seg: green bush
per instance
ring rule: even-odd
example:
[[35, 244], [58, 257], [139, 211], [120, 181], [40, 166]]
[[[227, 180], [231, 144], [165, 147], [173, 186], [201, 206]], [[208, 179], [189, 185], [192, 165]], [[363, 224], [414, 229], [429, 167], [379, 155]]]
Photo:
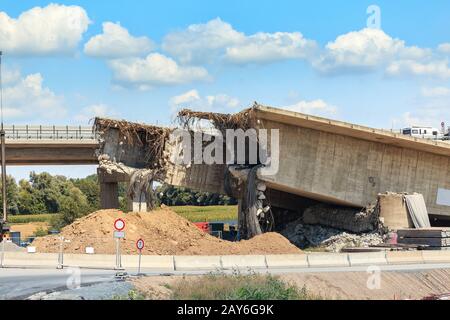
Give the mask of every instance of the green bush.
[[139, 292], [133, 289], [129, 291], [127, 295], [113, 295], [112, 300], [144, 300], [145, 298], [145, 296]]

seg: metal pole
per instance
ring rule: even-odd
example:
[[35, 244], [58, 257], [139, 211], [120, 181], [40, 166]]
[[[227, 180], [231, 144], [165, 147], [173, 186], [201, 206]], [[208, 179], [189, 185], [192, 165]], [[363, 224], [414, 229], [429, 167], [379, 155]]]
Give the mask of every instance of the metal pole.
[[138, 271], [138, 275], [142, 274], [141, 273], [141, 258], [142, 250], [139, 250], [139, 256]]
[[3, 99], [2, 86], [1, 63], [1, 59], [2, 53], [0, 50], [0, 101], [1, 123], [0, 137], [1, 143], [1, 161], [2, 185], [3, 207], [3, 223], [7, 223], [7, 209], [6, 188], [6, 167], [5, 144], [5, 134], [3, 122]]
[[5, 133], [3, 127], [3, 122], [1, 125], [0, 138], [1, 136], [1, 157], [2, 177], [2, 186], [3, 206], [3, 220], [6, 224], [7, 220], [7, 209], [6, 188], [6, 169], [5, 142]]
[[58, 265], [57, 269], [63, 269], [63, 247], [64, 237], [61, 236], [60, 239], [60, 248], [58, 258]]
[[[5, 247], [5, 239], [2, 239], [2, 245], [1, 260], [1, 268], [3, 268], [4, 257]], [[0, 234], [0, 236], [4, 237], [3, 236], [3, 235]]]
[[121, 269], [122, 269], [121, 259], [120, 248], [120, 238], [116, 238], [116, 269], [120, 270]]

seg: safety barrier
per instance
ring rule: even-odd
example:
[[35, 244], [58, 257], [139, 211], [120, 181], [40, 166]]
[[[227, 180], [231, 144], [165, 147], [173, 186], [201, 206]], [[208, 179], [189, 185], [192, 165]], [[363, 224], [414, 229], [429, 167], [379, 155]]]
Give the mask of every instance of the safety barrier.
[[348, 258], [348, 254], [344, 253], [311, 253], [307, 255], [309, 267], [329, 267], [333, 266], [340, 267], [346, 267], [350, 266]]
[[94, 140], [98, 139], [98, 133], [94, 131], [92, 126], [53, 126], [31, 125], [5, 125], [4, 127], [6, 139], [11, 140]]
[[174, 256], [174, 269], [178, 271], [185, 270], [208, 270], [221, 269], [222, 265], [221, 256]]
[[[141, 268], [146, 270], [171, 271], [187, 271], [249, 269], [281, 269], [285, 268], [300, 269], [328, 267], [343, 267], [377, 265], [396, 265], [419, 264], [450, 264], [450, 251], [438, 251], [425, 251], [381, 252], [359, 253], [315, 253], [279, 255], [237, 255], [215, 256], [198, 256], [142, 255], [141, 260]], [[4, 252], [1, 261], [1, 267], [47, 267], [51, 268], [72, 267], [112, 269], [116, 268], [116, 255], [94, 254], [72, 254], [11, 252]], [[121, 255], [123, 269], [137, 268], [139, 263], [138, 255]]]
[[387, 263], [390, 264], [418, 264], [425, 263], [423, 256], [422, 251], [387, 251], [386, 254]]
[[227, 269], [233, 269], [250, 268], [254, 269], [263, 268], [267, 268], [266, 260], [264, 255], [228, 255], [226, 256], [221, 256], [222, 268]]
[[350, 265], [350, 266], [367, 265], [385, 265], [388, 263], [386, 257], [386, 253], [385, 251], [382, 251], [378, 252], [368, 252], [354, 253], [350, 253], [348, 254], [348, 258]]

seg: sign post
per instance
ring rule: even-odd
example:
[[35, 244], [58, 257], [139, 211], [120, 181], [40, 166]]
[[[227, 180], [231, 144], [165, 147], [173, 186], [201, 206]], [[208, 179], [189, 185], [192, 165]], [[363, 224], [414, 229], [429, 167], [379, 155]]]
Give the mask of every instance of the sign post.
[[144, 240], [141, 238], [137, 240], [136, 245], [136, 246], [139, 251], [139, 256], [138, 271], [138, 275], [140, 275], [141, 267], [141, 261], [142, 249], [144, 248], [145, 244]]
[[125, 224], [124, 220], [120, 219], [116, 219], [114, 223], [114, 227], [116, 231], [114, 233], [114, 238], [116, 238], [116, 265], [115, 269], [117, 270], [121, 270], [123, 269], [121, 261], [120, 243], [120, 239], [125, 237], [125, 232], [122, 231], [125, 229]]

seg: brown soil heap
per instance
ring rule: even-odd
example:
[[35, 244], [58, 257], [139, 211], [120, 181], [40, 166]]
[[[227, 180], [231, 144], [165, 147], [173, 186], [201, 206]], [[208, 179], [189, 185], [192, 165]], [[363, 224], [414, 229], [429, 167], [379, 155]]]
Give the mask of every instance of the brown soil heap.
[[60, 236], [71, 241], [64, 243], [64, 253], [85, 253], [85, 247], [94, 247], [95, 253], [104, 254], [114, 254], [116, 243], [113, 237], [113, 226], [115, 219], [121, 218], [126, 222], [125, 232], [126, 238], [121, 241], [121, 254], [138, 254], [135, 244], [138, 238], [142, 238], [145, 242], [145, 247], [141, 254], [150, 255], [206, 255], [271, 254], [292, 254], [301, 253], [300, 249], [291, 244], [286, 238], [277, 233], [268, 233], [252, 238], [254, 239], [238, 242], [230, 242], [216, 238], [200, 230], [189, 221], [181, 217], [166, 207], [163, 207], [148, 213], [122, 213], [117, 210], [101, 210], [79, 219], [72, 224], [62, 229], [60, 235], [42, 237], [35, 240], [33, 244], [39, 252], [59, 252]]

